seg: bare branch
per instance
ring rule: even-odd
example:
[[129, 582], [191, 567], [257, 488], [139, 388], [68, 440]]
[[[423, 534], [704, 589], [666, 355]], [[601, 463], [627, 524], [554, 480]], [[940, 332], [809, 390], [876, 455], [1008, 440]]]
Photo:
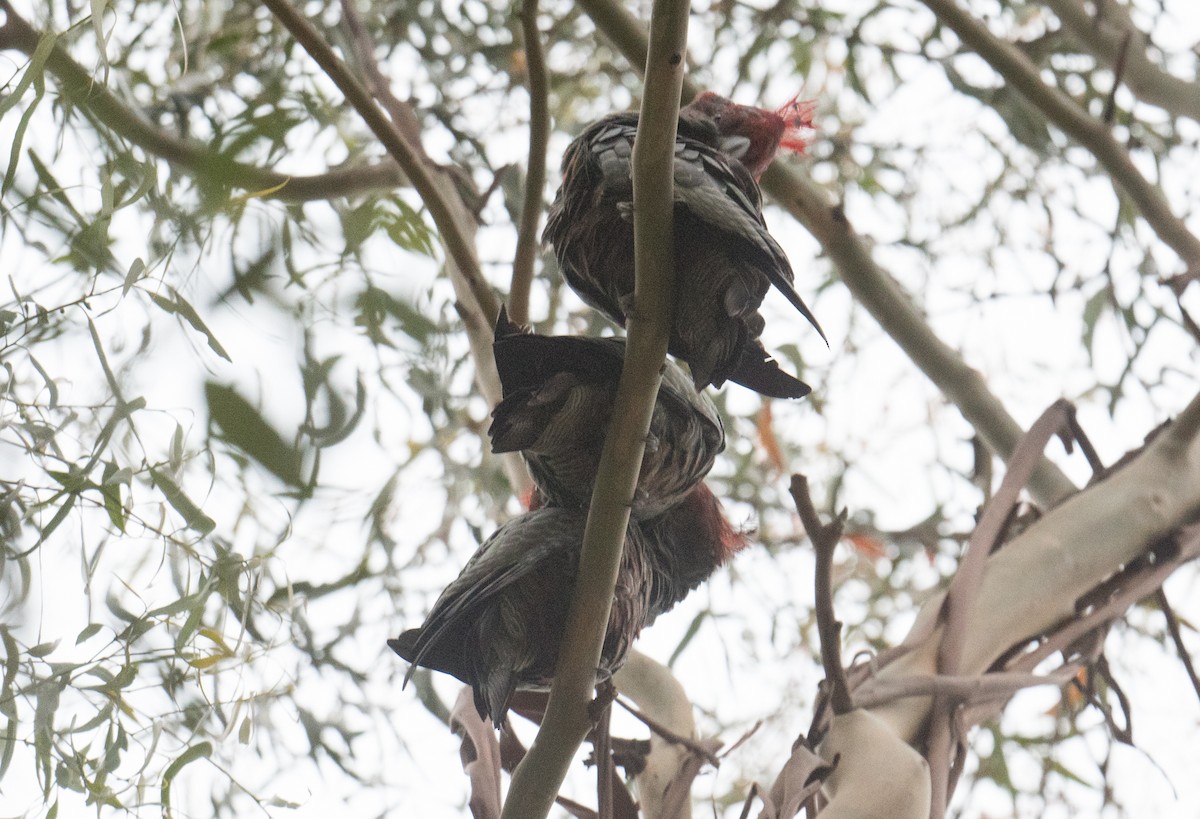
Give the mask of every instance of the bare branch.
[[994, 550], [1023, 488], [1028, 481], [1050, 439], [1070, 429], [1069, 420], [1074, 410], [1067, 401], [1061, 399], [1048, 408], [1034, 424], [1015, 450], [1000, 488], [989, 504], [971, 536], [965, 554], [948, 588], [944, 613], [945, 627], [938, 653], [938, 673], [951, 675], [957, 672], [966, 635], [967, 611], [979, 588], [989, 556]]
[[673, 157], [690, 5], [684, 0], [655, 0], [652, 11], [650, 40], [640, 123], [633, 151], [635, 266], [635, 309], [628, 322], [626, 355], [616, 397], [612, 424], [608, 430], [589, 511], [577, 579], [544, 722], [528, 755], [514, 774], [503, 816], [507, 819], [535, 819], [545, 816], [588, 727], [587, 701], [594, 684], [637, 478], [666, 351], [673, 283]]
[[539, 244], [538, 231], [543, 205], [543, 193], [546, 177], [546, 155], [550, 129], [550, 119], [548, 105], [549, 79], [538, 24], [538, 0], [525, 0], [520, 14], [525, 55], [525, 65], [530, 101], [529, 152], [523, 201], [508, 302], [509, 315], [516, 324], [528, 323], [529, 298]]
[[1156, 597], [1158, 604], [1164, 615], [1170, 635], [1190, 680], [1194, 691], [1200, 698], [1200, 681], [1188, 650], [1183, 640], [1178, 620], [1175, 615], [1164, 590], [1160, 587], [1157, 592]]
[[[452, 254], [447, 260], [447, 272], [458, 300], [455, 306], [464, 324], [475, 365], [475, 380], [482, 394], [491, 406], [497, 405], [502, 397], [493, 351], [493, 325], [498, 307], [489, 286], [480, 286], [480, 276], [462, 268]], [[420, 123], [410, 104], [400, 100], [392, 93], [390, 83], [380, 69], [374, 55], [374, 46], [353, 0], [342, 0], [343, 20], [355, 59], [366, 79], [370, 93], [384, 108], [392, 123], [420, 161], [433, 166], [420, 142]], [[444, 173], [433, 177], [433, 183], [442, 193], [453, 222], [478, 270], [474, 239], [477, 221], [454, 183]], [[518, 452], [500, 456], [513, 490], [522, 496], [532, 485], [528, 471]]]
[[1092, 153], [1116, 183], [1137, 206], [1145, 219], [1161, 240], [1174, 250], [1187, 270], [1200, 268], [1200, 241], [1172, 211], [1163, 193], [1140, 173], [1127, 152], [1114, 138], [1104, 123], [1092, 117], [1063, 92], [1044, 83], [1037, 68], [1024, 53], [1011, 44], [993, 35], [985, 25], [958, 5], [957, 0], [921, 0], [943, 24], [955, 32], [965, 45], [987, 61], [1001, 76], [1069, 137]]
[[1075, 676], [1080, 666], [1072, 663], [1046, 675], [1011, 672], [995, 672], [978, 675], [919, 675], [894, 679], [873, 677], [854, 692], [856, 704], [860, 707], [869, 709], [908, 697], [941, 695], [953, 703], [975, 704], [999, 700], [1004, 702], [1022, 689], [1042, 685], [1061, 686]]
[[1111, 127], [1115, 119], [1116, 107], [1116, 98], [1126, 66], [1131, 37], [1131, 32], [1126, 32], [1121, 41], [1113, 70], [1113, 76], [1112, 85], [1101, 116], [1101, 121]]
[[1077, 655], [1080, 641], [1119, 617], [1135, 603], [1154, 593], [1176, 569], [1185, 563], [1200, 557], [1200, 532], [1193, 526], [1181, 533], [1179, 550], [1173, 557], [1142, 565], [1127, 574], [1120, 589], [1106, 601], [1081, 617], [1071, 620], [1043, 637], [1041, 642], [1033, 649], [1004, 660], [1003, 667], [1007, 670], [1032, 670], [1047, 658], [1059, 651]]
[[[691, 704], [683, 687], [668, 667], [634, 650], [625, 664], [613, 677], [618, 690], [637, 704], [642, 715], [655, 723], [650, 739], [650, 750], [645, 759], [645, 767], [635, 776], [641, 808], [646, 819], [664, 819], [672, 785], [692, 754], [689, 748], [671, 741], [668, 737], [694, 740], [696, 733]], [[686, 810], [679, 815], [679, 819], [688, 819], [690, 813]], [[684, 807], [691, 807], [685, 800]]]
[[450, 727], [461, 739], [460, 755], [464, 771], [468, 776], [471, 783], [469, 806], [474, 819], [497, 819], [500, 815], [500, 786], [501, 752], [497, 738], [489, 723], [480, 717], [474, 703], [473, 693], [470, 686], [462, 686], [450, 717]]
[[714, 767], [719, 767], [720, 761], [711, 747], [711, 741], [704, 742], [676, 733], [618, 697], [616, 702], [636, 719], [648, 727], [652, 732], [668, 742], [685, 748], [691, 753], [699, 756]]
[[840, 640], [841, 623], [837, 621], [833, 606], [832, 573], [833, 554], [840, 539], [845, 519], [845, 512], [828, 526], [821, 523], [812, 501], [806, 476], [793, 473], [789, 490], [802, 523], [813, 545], [816, 555], [815, 581], [816, 585], [815, 599], [821, 654], [826, 677], [831, 687], [831, 704], [835, 715], [847, 713], [854, 707], [848, 689], [845, 669], [841, 659]]
[[355, 62], [364, 75], [367, 89], [386, 111], [407, 142], [423, 160], [430, 161], [423, 147], [419, 120], [410, 104], [400, 101], [391, 91], [390, 84], [380, 69], [374, 55], [374, 44], [361, 18], [354, 0], [341, 0], [342, 20]]
[[1171, 112], [1200, 122], [1200, 84], [1174, 76], [1155, 64], [1146, 53], [1146, 36], [1136, 28], [1120, 3], [1097, 0], [1097, 5], [1103, 4], [1105, 14], [1091, 17], [1080, 0], [1045, 0], [1074, 40], [1102, 63], [1115, 68], [1122, 44], [1128, 37], [1130, 44], [1121, 75], [1127, 87], [1138, 99]]

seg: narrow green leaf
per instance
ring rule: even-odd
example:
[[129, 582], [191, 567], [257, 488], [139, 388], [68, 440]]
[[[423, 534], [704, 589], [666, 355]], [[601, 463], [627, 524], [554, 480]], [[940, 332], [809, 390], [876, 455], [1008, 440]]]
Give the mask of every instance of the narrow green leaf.
[[138, 256], [130, 266], [123, 283], [122, 292], [122, 296], [127, 295], [129, 291], [137, 281], [141, 279], [147, 269], [143, 260]]
[[48, 395], [48, 408], [54, 410], [58, 408], [58, 403], [59, 395], [57, 386], [54, 381], [33, 355], [30, 352], [27, 357], [31, 364], [42, 378], [44, 382]]
[[39, 644], [29, 649], [29, 655], [36, 658], [44, 657], [54, 651], [57, 647], [60, 641], [56, 640]]
[[285, 441], [251, 404], [231, 387], [209, 382], [205, 387], [211, 419], [220, 430], [223, 438], [243, 451], [288, 485], [299, 488], [306, 484], [302, 477], [303, 453]]
[[673, 651], [667, 663], [667, 667], [673, 667], [674, 663], [694, 638], [697, 634], [704, 620], [709, 616], [709, 612], [705, 610], [696, 615], [692, 620], [688, 628], [679, 643]]
[[189, 303], [177, 292], [172, 292], [173, 300], [154, 293], [149, 294], [154, 303], [167, 312], [177, 315], [206, 337], [208, 345], [216, 354], [227, 361], [233, 362], [230, 356], [201, 318], [193, 306]]
[[186, 496], [180, 487], [168, 476], [160, 470], [151, 467], [150, 471], [155, 484], [159, 487], [168, 503], [182, 516], [188, 526], [203, 535], [211, 533], [215, 529], [216, 523], [210, 518]]
[[75, 644], [78, 645], [91, 638], [101, 630], [102, 625], [98, 623], [91, 623], [82, 630], [78, 635]]
[[101, 341], [93, 321], [89, 316], [88, 321], [89, 332], [107, 381], [114, 396], [120, 400], [121, 394], [120, 387], [110, 366]]
[[182, 426], [177, 422], [176, 429], [172, 438], [169, 454], [169, 462], [173, 471], [178, 472], [182, 467], [184, 455], [184, 432]]
[[170, 792], [172, 781], [185, 766], [199, 759], [206, 758], [211, 755], [212, 747], [210, 742], [202, 742], [188, 748], [176, 759], [169, 765], [164, 774], [161, 789], [161, 803], [164, 814], [169, 819], [172, 814], [170, 803]]
[[3, 181], [0, 185], [0, 200], [8, 193], [14, 179], [25, 132], [36, 108], [44, 95], [45, 85], [44, 79], [45, 63], [56, 45], [57, 35], [51, 34], [42, 37], [32, 56], [28, 67], [11, 93], [0, 97], [0, 117], [20, 101], [32, 83], [35, 87], [35, 98], [26, 105], [12, 138], [8, 166]]
[[1082, 338], [1083, 344], [1088, 353], [1090, 361], [1094, 355], [1093, 344], [1098, 321], [1106, 307], [1109, 306], [1109, 292], [1106, 288], [1102, 288], [1090, 297], [1085, 304], [1082, 316], [1082, 320], [1084, 329]]
[[0, 780], [2, 780], [11, 762], [16, 745], [17, 722], [17, 712], [14, 702], [13, 684], [19, 668], [19, 651], [16, 641], [11, 635], [7, 627], [0, 625], [0, 637], [5, 649], [5, 659], [3, 677], [0, 687], [0, 712], [8, 718], [4, 730], [0, 735]]
[[103, 498], [104, 507], [111, 521], [118, 530], [125, 534], [126, 517], [121, 496], [121, 480], [113, 480], [120, 471], [112, 461], [105, 462], [102, 482], [99, 488]]

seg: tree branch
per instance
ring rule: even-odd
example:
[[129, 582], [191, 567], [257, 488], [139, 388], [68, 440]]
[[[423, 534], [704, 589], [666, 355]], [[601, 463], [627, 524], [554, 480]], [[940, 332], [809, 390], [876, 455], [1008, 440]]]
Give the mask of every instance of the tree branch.
[[[818, 240], [837, 268], [841, 278], [854, 295], [922, 371], [960, 411], [992, 450], [1007, 461], [1024, 431], [988, 389], [982, 377], [934, 334], [907, 294], [892, 277], [875, 263], [865, 243], [856, 235], [840, 206], [830, 206], [827, 193], [796, 171], [776, 161], [762, 178], [762, 187]], [[643, 63], [648, 41], [640, 23], [614, 0], [579, 0], [579, 5], [634, 66]], [[1043, 458], [1031, 482], [1031, 491], [1043, 505], [1050, 506], [1075, 491], [1075, 486], [1050, 460]], [[699, 94], [699, 86], [685, 79], [684, 95], [687, 99]]]
[[514, 774], [503, 816], [507, 819], [533, 819], [546, 816], [578, 746], [586, 735], [589, 721], [587, 703], [593, 689], [637, 479], [666, 352], [670, 324], [673, 277], [673, 159], [690, 3], [685, 0], [654, 0], [641, 117], [633, 152], [635, 267], [634, 309], [627, 323], [627, 349], [611, 425], [608, 430], [589, 511], [578, 575], [545, 719], [528, 754]]
[[845, 669], [841, 657], [841, 624], [836, 618], [833, 606], [832, 572], [833, 554], [841, 537], [845, 519], [844, 511], [832, 524], [822, 525], [812, 501], [806, 476], [793, 473], [789, 490], [795, 507], [816, 554], [815, 583], [815, 601], [822, 662], [830, 689], [830, 701], [834, 715], [847, 713], [854, 707], [848, 689]]
[[[230, 159], [196, 142], [180, 139], [164, 132], [125, 104], [70, 57], [61, 45], [54, 45], [44, 68], [57, 79], [63, 95], [117, 135], [145, 151], [196, 177], [246, 191], [259, 192], [265, 197], [291, 202], [323, 200], [375, 190], [384, 190], [406, 185], [407, 178], [396, 163], [390, 160], [368, 165], [309, 176], [297, 176], [265, 169]], [[6, 21], [0, 27], [0, 50], [15, 50], [31, 57], [43, 36], [13, 10], [8, 0], [0, 0]]]
[[928, 676], [914, 676], [899, 678], [872, 678], [855, 691], [855, 700], [860, 707], [870, 709], [902, 699], [920, 696], [945, 696], [950, 702], [970, 704], [1010, 699], [1017, 692], [1026, 688], [1043, 685], [1061, 686], [1076, 675], [1080, 666], [1071, 663], [1046, 675], [1016, 672], [996, 672], [970, 676], [940, 674]]
[[300, 15], [287, 0], [263, 0], [263, 4], [268, 8], [318, 64], [403, 170], [429, 211], [447, 251], [468, 283], [477, 302], [486, 316], [497, 316], [500, 304], [484, 278], [474, 255], [474, 248], [456, 222], [455, 215], [442, 187], [437, 185], [419, 151], [411, 145], [398, 128], [383, 112], [367, 91], [307, 19]]
[[942, 24], [954, 31], [966, 46], [977, 53], [1014, 88], [1069, 137], [1092, 153], [1120, 188], [1138, 207], [1146, 221], [1162, 241], [1174, 250], [1188, 270], [1200, 269], [1200, 241], [1172, 211], [1163, 193], [1139, 172], [1127, 152], [1114, 138], [1105, 124], [1091, 116], [1060, 90], [1042, 82], [1038, 69], [1023, 52], [1011, 44], [993, 35], [985, 25], [958, 5], [957, 0], [922, 0]]
[[[633, 649], [626, 663], [613, 677], [619, 691], [632, 699], [646, 716], [654, 721], [659, 729], [652, 730], [645, 768], [635, 778], [640, 806], [646, 819], [662, 819], [672, 782], [691, 754], [688, 748], [665, 739], [667, 733], [692, 740], [696, 737], [691, 703], [682, 686], [667, 667]], [[677, 819], [691, 819], [689, 810], [680, 815]]]
[[550, 129], [550, 119], [548, 107], [548, 92], [549, 80], [538, 23], [538, 0], [526, 0], [520, 13], [530, 105], [529, 148], [525, 186], [507, 309], [511, 318], [517, 324], [528, 324], [529, 299], [539, 242], [538, 231], [543, 205], [543, 195], [546, 177], [546, 155]]
[[1104, 14], [1091, 17], [1079, 0], [1045, 0], [1045, 4], [1052, 9], [1071, 39], [1102, 63], [1114, 68], [1121, 45], [1128, 36], [1129, 41], [1123, 74], [1124, 83], [1138, 100], [1163, 108], [1173, 114], [1184, 116], [1200, 122], [1200, 84], [1174, 76], [1155, 64], [1146, 54], [1147, 38], [1134, 24], [1121, 4], [1097, 0], [1097, 5], [1103, 4]]
[[[1007, 651], [1062, 624], [1078, 625], [1077, 601], [1200, 513], [1200, 431], [1190, 421], [1200, 415], [1199, 395], [1180, 416], [1179, 431], [1169, 427], [1123, 467], [1062, 503], [988, 558], [982, 581], [966, 615], [968, 623], [958, 673], [964, 676], [982, 674]], [[946, 595], [939, 595], [922, 606], [912, 630], [917, 633], [936, 623], [928, 637], [909, 652], [879, 671], [879, 684], [935, 674], [945, 625], [939, 622]], [[915, 695], [872, 709], [870, 713], [897, 741], [914, 742], [928, 719], [933, 698]], [[872, 788], [868, 779], [839, 778], [836, 787], [856, 791]], [[825, 742], [831, 747], [846, 747], [846, 738], [839, 738], [836, 717]], [[1136, 598], [1132, 589], [1119, 595], [1126, 609]], [[829, 819], [859, 814], [829, 812]], [[1153, 575], [1160, 584], [1170, 570]], [[1135, 593], [1142, 596], [1150, 591], [1142, 587]]]
[[966, 615], [983, 579], [989, 555], [993, 553], [1020, 495], [1021, 489], [1028, 481], [1035, 465], [1051, 438], [1070, 428], [1068, 420], [1073, 414], [1073, 407], [1061, 398], [1044, 412], [1019, 443], [999, 490], [988, 504], [970, 537], [965, 554], [947, 589], [944, 613], [945, 628], [938, 650], [938, 673], [953, 676], [958, 670], [963, 646], [968, 636]]
[[[502, 390], [496, 368], [492, 344], [494, 322], [498, 308], [494, 299], [481, 301], [480, 294], [492, 295], [490, 287], [478, 288], [476, 280], [450, 256], [446, 261], [446, 268], [456, 296], [455, 308], [463, 322], [475, 367], [475, 380], [480, 392], [492, 407], [502, 400]], [[362, 20], [354, 0], [342, 0], [343, 22], [355, 61], [365, 79], [371, 96], [384, 108], [398, 132], [420, 161], [434, 167], [421, 145], [419, 121], [411, 106], [394, 95], [389, 82], [380, 69], [374, 55], [374, 45]], [[467, 247], [477, 271], [478, 265], [474, 237], [477, 222], [456, 184], [447, 174], [439, 173], [431, 178], [444, 199], [452, 221]], [[522, 497], [532, 486], [531, 477], [519, 453], [501, 454], [503, 467], [515, 494]]]

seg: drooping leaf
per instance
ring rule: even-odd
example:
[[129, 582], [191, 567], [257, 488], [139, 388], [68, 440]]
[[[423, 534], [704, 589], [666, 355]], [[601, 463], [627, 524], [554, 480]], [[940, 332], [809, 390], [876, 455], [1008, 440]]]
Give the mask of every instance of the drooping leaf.
[[205, 389], [211, 420], [220, 429], [221, 437], [244, 452], [289, 486], [303, 489], [305, 482], [302, 473], [304, 453], [286, 441], [251, 404], [232, 388], [209, 381]]

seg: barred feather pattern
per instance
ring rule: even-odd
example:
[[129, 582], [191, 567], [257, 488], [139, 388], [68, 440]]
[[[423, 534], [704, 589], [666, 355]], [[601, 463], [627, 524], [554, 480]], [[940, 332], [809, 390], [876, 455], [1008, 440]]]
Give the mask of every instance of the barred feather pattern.
[[[420, 666], [447, 673], [472, 686], [477, 711], [499, 728], [504, 721], [513, 692], [519, 688], [545, 688], [551, 682], [563, 637], [571, 595], [575, 583], [587, 513], [579, 509], [541, 508], [508, 521], [483, 543], [458, 576], [441, 594], [423, 624], [387, 642], [396, 653], [412, 664], [404, 681]], [[652, 587], [649, 547], [640, 526], [631, 523], [628, 529], [596, 680], [607, 679], [623, 664], [629, 650], [649, 616]]]
[[[696, 389], [732, 380], [771, 397], [801, 398], [811, 388], [779, 369], [758, 341], [765, 324], [757, 309], [772, 284], [815, 326], [816, 322], [792, 286], [794, 275], [785, 254], [766, 229], [761, 210], [761, 192], [752, 174], [734, 157], [721, 150], [725, 141], [707, 111], [682, 109], [674, 158], [675, 224], [675, 303], [669, 351], [688, 363]], [[543, 237], [553, 248], [566, 282], [589, 304], [622, 326], [632, 306], [634, 285], [631, 156], [639, 115], [629, 112], [611, 115], [588, 127], [568, 148], [563, 159], [563, 181], [550, 213]]]
[[[586, 509], [590, 501], [605, 437], [611, 418], [625, 350], [624, 340], [524, 334], [502, 314], [497, 324], [494, 350], [504, 398], [493, 412], [493, 422], [489, 430], [494, 452], [522, 451], [545, 505]], [[667, 361], [651, 420], [647, 445], [631, 507], [631, 517], [639, 520], [655, 517], [675, 505], [703, 479], [724, 447], [724, 429], [715, 406], [707, 396], [696, 391], [687, 375], [674, 363]]]

